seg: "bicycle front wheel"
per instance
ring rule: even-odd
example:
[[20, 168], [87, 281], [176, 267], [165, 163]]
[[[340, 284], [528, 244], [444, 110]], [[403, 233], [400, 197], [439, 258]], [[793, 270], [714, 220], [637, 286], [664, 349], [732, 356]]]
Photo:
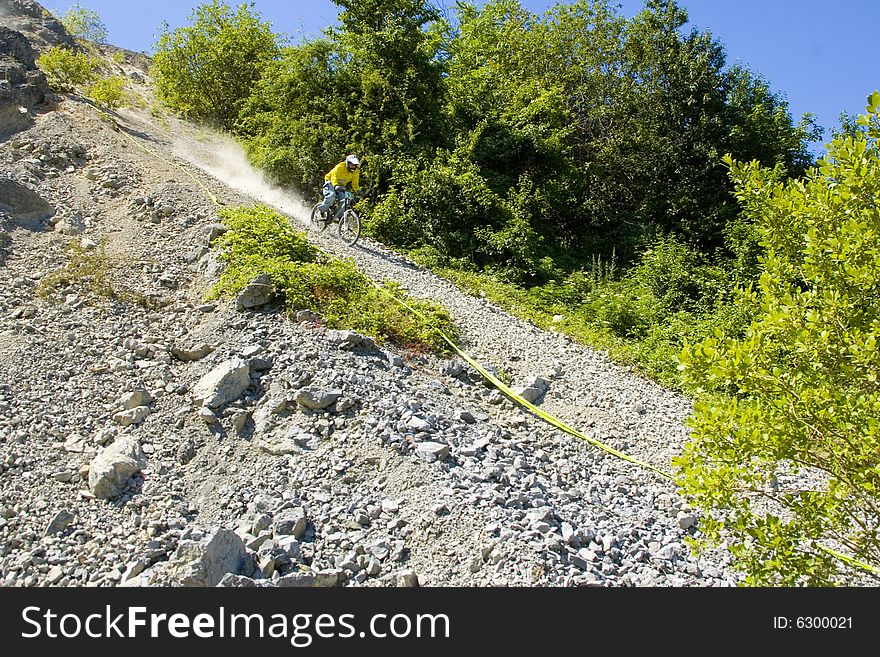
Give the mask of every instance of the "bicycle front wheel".
[[361, 230], [361, 224], [358, 215], [352, 210], [347, 210], [340, 219], [338, 225], [338, 233], [343, 243], [349, 246], [353, 246], [358, 240]]
[[317, 203], [312, 209], [310, 219], [310, 224], [313, 229], [319, 232], [324, 231], [327, 226], [327, 222], [322, 218], [319, 209], [322, 203]]

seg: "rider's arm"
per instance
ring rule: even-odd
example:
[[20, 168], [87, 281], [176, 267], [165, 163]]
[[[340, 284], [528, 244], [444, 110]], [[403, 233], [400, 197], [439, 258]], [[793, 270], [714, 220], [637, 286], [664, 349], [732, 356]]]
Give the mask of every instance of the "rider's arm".
[[359, 183], [359, 168], [354, 173], [351, 182], [352, 189], [354, 192], [358, 192], [360, 188]]

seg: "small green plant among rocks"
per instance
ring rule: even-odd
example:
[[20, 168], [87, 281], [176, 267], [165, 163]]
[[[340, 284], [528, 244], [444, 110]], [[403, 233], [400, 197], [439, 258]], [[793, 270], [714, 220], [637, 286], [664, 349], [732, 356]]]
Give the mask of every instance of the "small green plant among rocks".
[[214, 244], [220, 259], [228, 265], [209, 295], [213, 298], [234, 296], [261, 274], [268, 274], [276, 294], [282, 298], [286, 310], [292, 314], [299, 310], [308, 309], [318, 312], [329, 326], [355, 330], [373, 336], [380, 343], [387, 341], [417, 351], [445, 351], [446, 345], [436, 329], [454, 337], [455, 331], [448, 311], [434, 302], [406, 297], [404, 291], [392, 283], [386, 284], [386, 289], [396, 297], [404, 299], [418, 314], [410, 312], [379, 289], [349, 261], [332, 258], [308, 242], [304, 234], [293, 229], [284, 216], [264, 205], [223, 209], [221, 216], [228, 229]]
[[89, 251], [85, 249], [76, 242], [72, 242], [70, 246], [71, 259], [67, 264], [42, 278], [36, 290], [37, 296], [47, 300], [51, 299], [55, 294], [72, 286], [80, 286], [85, 290], [98, 296], [109, 297], [115, 295], [107, 274], [110, 268], [109, 259], [105, 252], [104, 244], [101, 244], [98, 251]]
[[70, 259], [68, 263], [42, 278], [36, 289], [36, 296], [48, 301], [57, 300], [60, 294], [74, 290], [89, 293], [95, 297], [130, 303], [154, 310], [162, 305], [158, 300], [145, 294], [121, 288], [113, 284], [111, 280], [112, 271], [120, 265], [106, 254], [104, 242], [95, 250], [84, 249], [78, 242], [72, 242], [69, 249]]

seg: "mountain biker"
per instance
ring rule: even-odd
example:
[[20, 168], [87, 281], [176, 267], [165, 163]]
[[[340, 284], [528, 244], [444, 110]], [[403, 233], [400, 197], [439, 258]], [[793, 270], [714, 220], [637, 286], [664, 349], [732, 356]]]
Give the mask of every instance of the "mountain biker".
[[[350, 184], [354, 192], [359, 191], [359, 174], [360, 160], [356, 155], [350, 154], [345, 159], [330, 170], [325, 176], [325, 182], [322, 189], [323, 197], [323, 201], [319, 207], [319, 212], [324, 215], [332, 203], [336, 202], [338, 195], [338, 191], [344, 190], [345, 186]], [[342, 188], [342, 190], [337, 190], [337, 188]]]

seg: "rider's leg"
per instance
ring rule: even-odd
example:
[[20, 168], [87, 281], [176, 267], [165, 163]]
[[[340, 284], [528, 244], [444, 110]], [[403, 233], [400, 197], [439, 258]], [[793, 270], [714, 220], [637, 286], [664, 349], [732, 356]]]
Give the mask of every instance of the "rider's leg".
[[320, 212], [325, 213], [331, 204], [336, 201], [336, 196], [333, 185], [330, 181], [325, 181], [322, 191], [324, 198], [319, 208]]

